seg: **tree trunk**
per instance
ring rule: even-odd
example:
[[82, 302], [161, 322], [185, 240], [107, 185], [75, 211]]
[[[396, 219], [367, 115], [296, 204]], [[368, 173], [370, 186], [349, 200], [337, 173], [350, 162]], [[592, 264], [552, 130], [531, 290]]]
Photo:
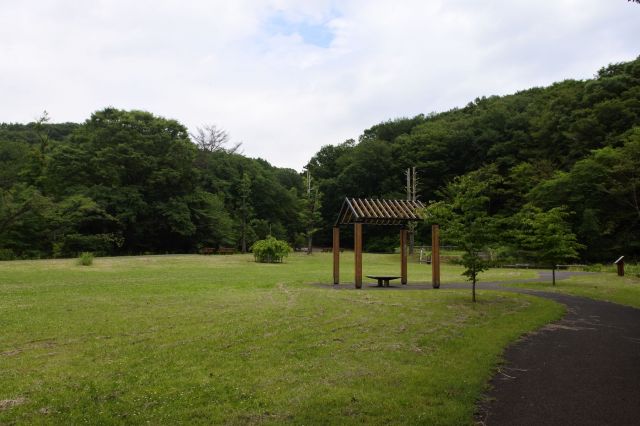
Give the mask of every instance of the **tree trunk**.
[[555, 263], [552, 267], [552, 285], [555, 286], [556, 284], [556, 280], [555, 273], [556, 267]]
[[475, 304], [476, 300], [476, 287], [477, 275], [476, 271], [475, 266], [474, 266], [471, 272], [472, 272], [471, 279], [472, 277], [472, 300]]
[[312, 254], [312, 237], [310, 234], [308, 237], [308, 241], [307, 254]]
[[472, 281], [472, 300], [475, 304], [476, 300], [476, 279], [475, 274]]

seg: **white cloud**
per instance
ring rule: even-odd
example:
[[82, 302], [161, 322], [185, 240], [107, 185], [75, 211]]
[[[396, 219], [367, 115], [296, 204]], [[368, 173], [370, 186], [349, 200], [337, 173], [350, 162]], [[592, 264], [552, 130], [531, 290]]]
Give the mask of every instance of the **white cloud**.
[[[0, 121], [27, 122], [46, 108], [56, 121], [81, 121], [103, 106], [143, 109], [181, 121], [190, 128], [209, 122], [227, 129], [234, 140], [243, 141], [246, 155], [263, 157], [274, 164], [300, 169], [322, 145], [338, 143], [385, 119], [459, 107], [479, 96], [506, 93], [567, 78], [588, 78], [607, 63], [634, 59], [638, 54], [640, 6], [621, 0], [551, 0], [534, 2], [490, 1], [403, 1], [329, 0], [307, 1], [282, 0], [260, 1], [97, 1], [93, 2], [29, 0], [21, 2], [4, 1], [0, 18]], [[316, 30], [323, 25], [335, 35], [326, 48], [315, 45], [303, 29]], [[276, 29], [272, 24], [275, 16], [280, 20]]]

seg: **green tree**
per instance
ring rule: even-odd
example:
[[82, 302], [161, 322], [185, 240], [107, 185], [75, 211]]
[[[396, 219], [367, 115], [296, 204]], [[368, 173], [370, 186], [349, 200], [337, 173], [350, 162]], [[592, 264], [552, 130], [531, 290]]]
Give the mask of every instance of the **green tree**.
[[79, 194], [74, 194], [56, 203], [49, 210], [47, 220], [50, 227], [50, 238], [53, 245], [51, 254], [55, 257], [73, 257], [82, 252], [92, 252], [104, 255], [111, 253], [123, 244], [123, 238], [118, 232], [118, 225], [116, 220], [103, 209], [94, 200]]
[[251, 180], [249, 175], [246, 172], [242, 174], [242, 178], [240, 182], [240, 200], [241, 228], [241, 247], [242, 253], [247, 253], [247, 244], [248, 222], [250, 218], [251, 210]]
[[93, 114], [71, 137], [68, 144], [59, 145], [52, 153], [46, 180], [50, 191], [62, 195], [81, 194], [95, 201], [109, 215], [115, 219], [118, 225], [117, 232], [125, 239], [120, 250], [129, 253], [152, 251], [193, 251], [193, 237], [198, 229], [190, 206], [191, 196], [197, 188], [197, 172], [194, 166], [196, 149], [189, 139], [186, 128], [174, 120], [168, 120], [143, 111], [125, 111], [108, 108]]
[[234, 245], [235, 241], [233, 229], [233, 221], [228, 211], [225, 209], [224, 202], [221, 195], [216, 195], [198, 188], [191, 194], [187, 195], [184, 201], [189, 210], [190, 221], [195, 227], [194, 232], [190, 234], [188, 246], [183, 250], [190, 250], [194, 247], [213, 247]]
[[[295, 170], [275, 168], [264, 160], [247, 158], [228, 145], [226, 134], [210, 125], [194, 136], [202, 137], [197, 146], [190, 141], [188, 132], [180, 123], [142, 111], [128, 111], [109, 108], [96, 112], [83, 124], [47, 122], [46, 115], [33, 124], [0, 124], [0, 179], [2, 222], [6, 222], [0, 244], [9, 257], [67, 256], [83, 250], [105, 253], [192, 252], [203, 246], [240, 245], [240, 234], [246, 234], [245, 250], [257, 237], [251, 229], [252, 220], [260, 221], [279, 238], [292, 240], [301, 227], [298, 211], [298, 195], [302, 190], [302, 178]], [[45, 202], [42, 208], [33, 208], [38, 200]], [[247, 177], [252, 184], [247, 188]]]
[[4, 257], [11, 257], [15, 255], [21, 257], [39, 257], [50, 252], [51, 242], [48, 237], [51, 226], [48, 219], [53, 208], [53, 203], [49, 198], [42, 195], [36, 188], [20, 182], [7, 190], [0, 188], [0, 247], [5, 253]]
[[29, 166], [30, 154], [29, 145], [23, 142], [13, 141], [0, 141], [0, 188], [7, 190], [17, 183], [25, 181], [23, 175]]
[[622, 207], [629, 212], [629, 218], [633, 217], [640, 222], [640, 126], [631, 129], [622, 139], [624, 145], [619, 148], [606, 147], [593, 153], [592, 161], [606, 169], [606, 180], [598, 183], [597, 190], [611, 196]]
[[495, 218], [489, 215], [490, 199], [489, 194], [492, 186], [498, 182], [494, 179], [487, 179], [483, 169], [454, 179], [443, 192], [444, 200], [430, 204], [426, 210], [426, 221], [431, 224], [440, 224], [443, 239], [457, 246], [464, 252], [461, 261], [465, 269], [463, 273], [472, 284], [472, 301], [476, 303], [476, 285], [478, 278], [478, 274], [487, 269], [488, 265], [484, 254], [491, 244], [496, 243], [497, 222]]
[[517, 240], [520, 248], [526, 256], [541, 264], [549, 265], [552, 269], [552, 282], [555, 286], [555, 272], [559, 263], [571, 259], [578, 258], [578, 250], [585, 247], [577, 242], [576, 236], [572, 231], [567, 219], [570, 215], [561, 206], [544, 211], [528, 203], [513, 219], [516, 226], [515, 231]]
[[306, 189], [300, 201], [300, 213], [301, 219], [304, 229], [304, 235], [307, 240], [307, 254], [312, 254], [313, 240], [313, 236], [320, 228], [322, 222], [321, 211], [321, 202], [322, 194], [316, 184], [312, 182], [311, 176], [308, 171], [304, 179], [304, 182]]
[[[629, 131], [640, 125], [640, 58], [626, 63], [612, 64], [600, 70], [594, 79], [584, 81], [566, 80], [547, 87], [524, 90], [513, 95], [478, 98], [463, 107], [443, 112], [383, 122], [363, 131], [357, 142], [324, 147], [312, 158], [308, 165], [324, 195], [322, 213], [327, 232], [345, 196], [401, 197], [400, 191], [402, 171], [407, 167], [415, 165], [421, 176], [420, 200], [431, 200], [446, 183], [458, 176], [492, 165], [503, 182], [492, 190], [490, 211], [492, 215], [509, 217], [530, 200], [546, 210], [565, 204], [578, 213], [570, 219], [575, 229], [586, 230], [595, 223], [600, 223], [602, 230], [587, 253], [593, 260], [607, 258], [612, 250], [640, 255], [640, 247], [630, 236], [637, 234], [637, 222], [628, 215], [632, 207], [627, 203], [622, 211], [616, 206], [624, 200], [623, 194], [613, 194], [614, 190], [627, 192], [627, 201], [632, 201], [630, 186], [607, 187], [606, 192], [596, 187], [597, 177], [602, 176], [607, 182], [612, 175], [606, 172], [604, 157], [590, 175], [588, 167], [579, 171], [582, 178], [566, 178], [585, 191], [563, 190], [558, 178], [602, 148], [620, 149]], [[607, 200], [617, 199], [615, 208], [607, 208]], [[628, 182], [621, 173], [616, 181]], [[323, 232], [322, 237], [328, 241], [331, 233]], [[618, 168], [629, 169], [625, 160]], [[545, 192], [546, 200], [535, 195]], [[567, 197], [575, 199], [575, 203], [566, 201]], [[545, 187], [546, 191], [535, 189]]]
[[619, 141], [623, 146], [607, 147], [592, 151], [590, 155], [576, 162], [568, 172], [556, 172], [551, 178], [542, 181], [529, 192], [526, 198], [545, 211], [565, 204], [570, 211], [578, 212], [567, 219], [577, 231], [581, 243], [587, 243], [588, 247], [584, 254], [587, 259], [594, 260], [613, 256], [612, 252], [637, 253], [640, 248], [640, 243], [635, 237], [640, 231], [640, 127], [635, 127], [624, 134]]

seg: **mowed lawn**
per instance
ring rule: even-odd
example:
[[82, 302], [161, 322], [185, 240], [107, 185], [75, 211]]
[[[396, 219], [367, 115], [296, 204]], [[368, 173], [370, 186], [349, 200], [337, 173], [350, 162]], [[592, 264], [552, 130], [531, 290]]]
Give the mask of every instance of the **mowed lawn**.
[[[250, 255], [216, 256], [189, 255], [97, 258], [92, 266], [78, 266], [73, 259], [0, 262], [0, 424], [125, 424], [471, 424], [474, 408], [505, 346], [520, 335], [562, 316], [563, 306], [539, 298], [480, 290], [478, 304], [470, 303], [470, 290], [406, 291], [338, 291], [309, 283], [331, 282], [331, 254], [293, 254], [282, 264], [256, 264]], [[398, 255], [368, 255], [364, 257], [365, 273], [396, 273], [400, 266]], [[531, 271], [493, 270], [484, 275], [485, 280], [528, 278], [536, 274]], [[409, 264], [409, 281], [430, 281], [429, 265]], [[344, 281], [353, 281], [353, 255], [345, 252], [341, 272]], [[444, 266], [444, 280], [461, 281], [460, 267]]]
[[640, 277], [636, 272], [627, 274], [622, 277], [618, 276], [615, 272], [606, 272], [602, 273], [590, 273], [582, 275], [573, 276], [567, 279], [557, 280], [554, 287], [551, 282], [509, 284], [509, 287], [517, 287], [552, 292], [558, 292], [616, 303], [630, 306], [640, 308]]

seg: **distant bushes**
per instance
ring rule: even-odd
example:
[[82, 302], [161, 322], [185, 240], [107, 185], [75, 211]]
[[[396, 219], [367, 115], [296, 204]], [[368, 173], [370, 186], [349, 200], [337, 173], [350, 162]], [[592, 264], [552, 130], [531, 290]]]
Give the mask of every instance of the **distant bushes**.
[[10, 249], [6, 249], [0, 248], [0, 261], [13, 260], [17, 257], [15, 255], [14, 252]]
[[267, 263], [281, 263], [286, 256], [291, 252], [291, 247], [284, 241], [279, 240], [271, 236], [263, 240], [256, 241], [251, 247], [256, 262]]
[[372, 253], [393, 253], [396, 247], [398, 247], [399, 240], [398, 236], [394, 234], [395, 235], [377, 236], [372, 236], [368, 238], [365, 242], [364, 247], [364, 251]]
[[[591, 272], [617, 272], [617, 267], [612, 263], [608, 264], [594, 263], [596, 264], [591, 264], [586, 267], [585, 270]], [[640, 263], [625, 263], [625, 274], [635, 276], [640, 278]]]
[[95, 257], [93, 253], [89, 252], [84, 252], [79, 255], [78, 260], [78, 265], [85, 266], [91, 266]]

